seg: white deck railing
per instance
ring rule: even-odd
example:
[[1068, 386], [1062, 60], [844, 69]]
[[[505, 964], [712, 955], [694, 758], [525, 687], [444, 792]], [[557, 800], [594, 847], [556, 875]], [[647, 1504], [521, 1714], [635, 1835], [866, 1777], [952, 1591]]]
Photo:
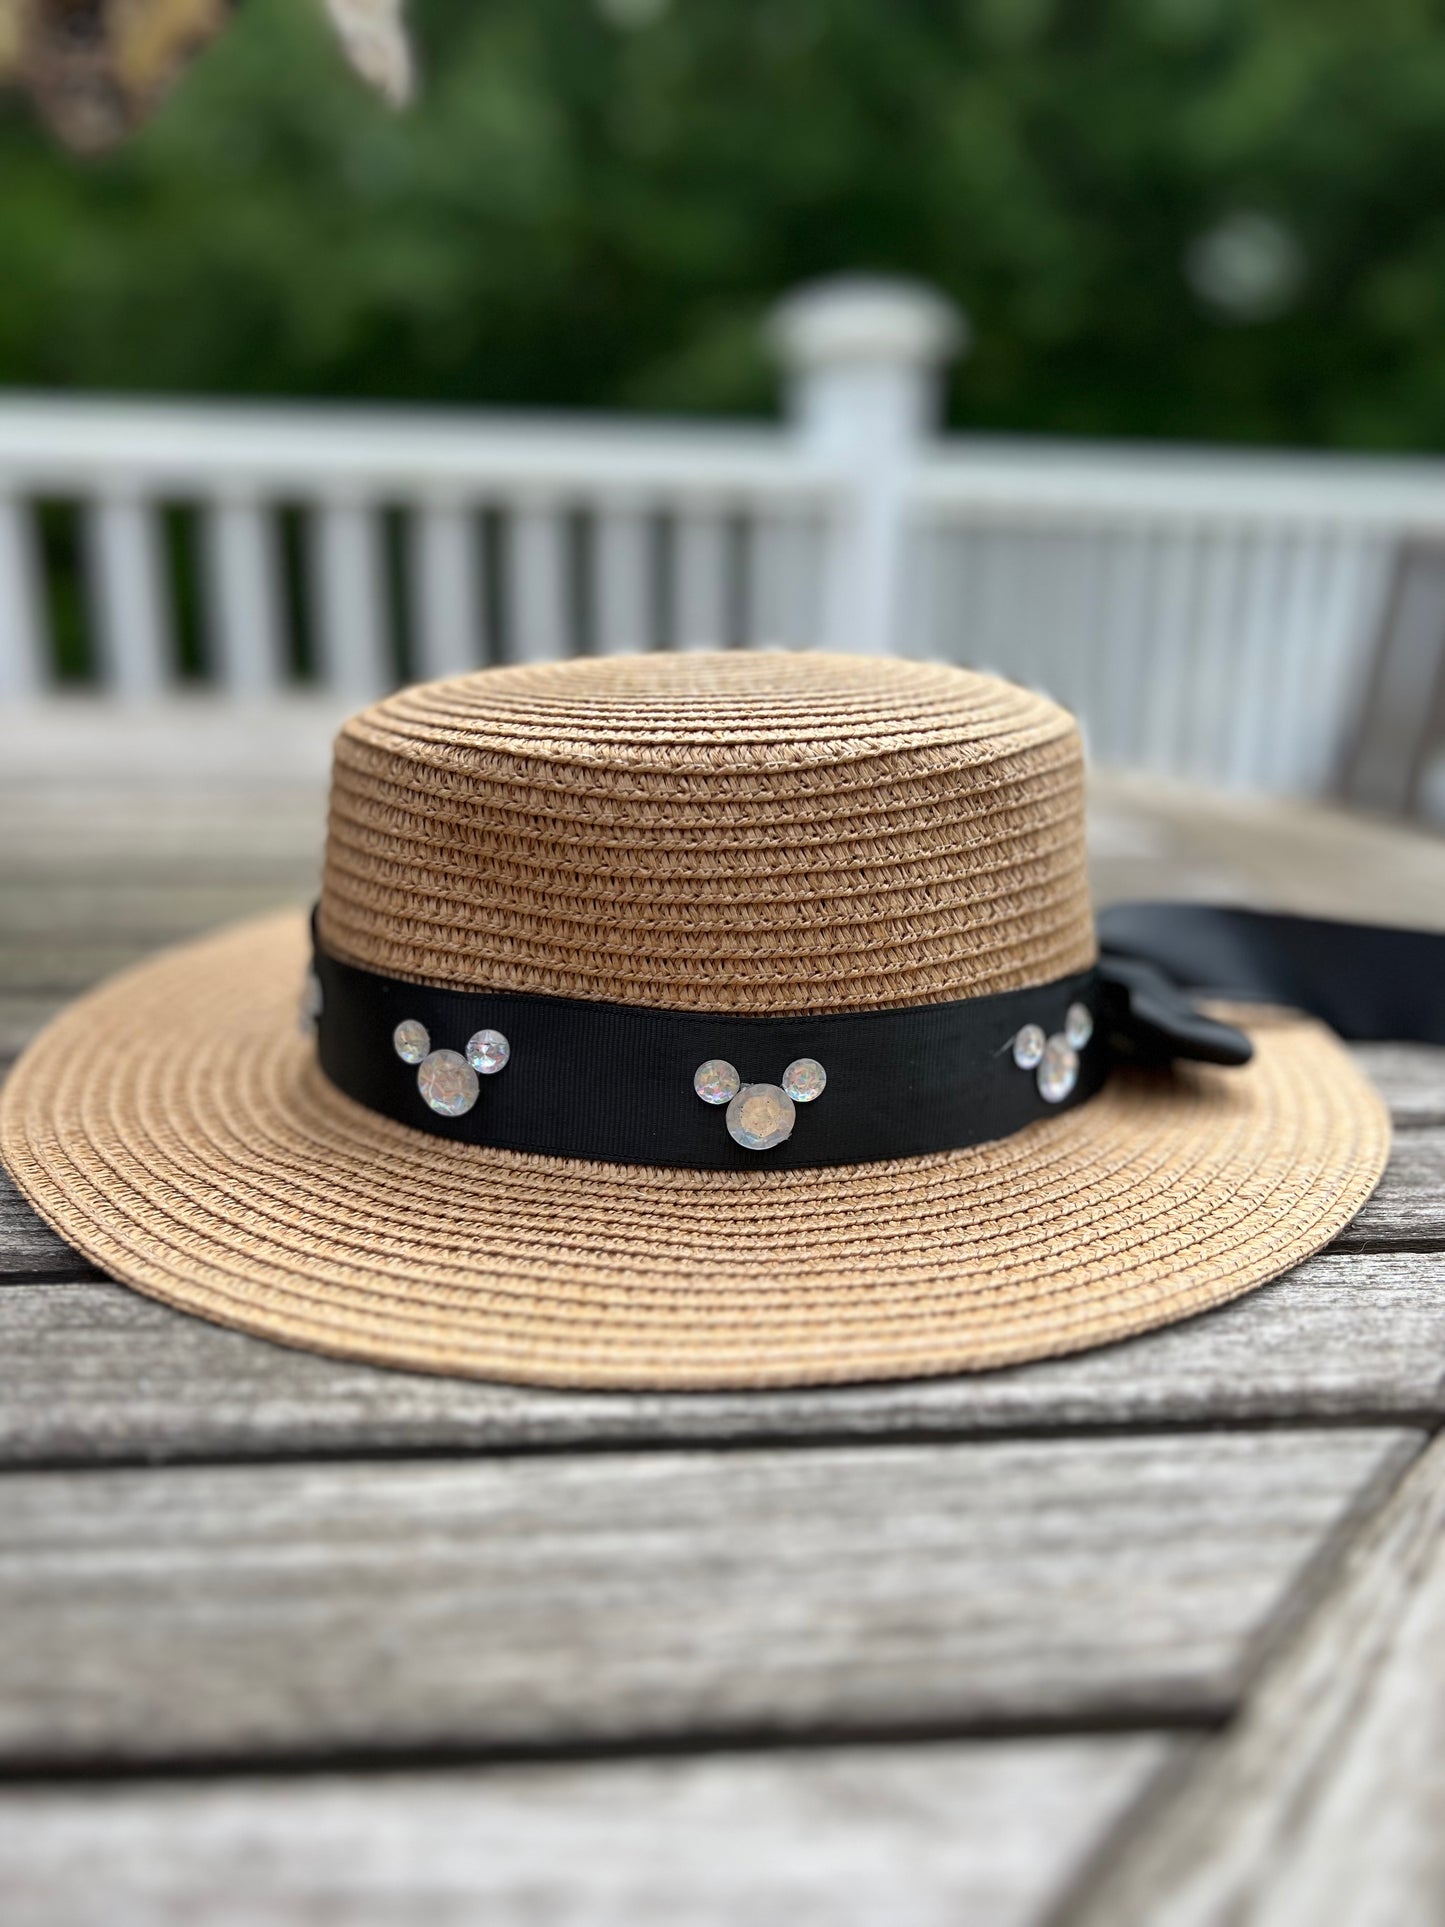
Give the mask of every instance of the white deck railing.
[[206, 678], [251, 696], [292, 681], [303, 631], [314, 679], [360, 699], [407, 675], [440, 675], [486, 662], [637, 649], [780, 645], [917, 653], [982, 664], [1049, 689], [1081, 714], [1101, 759], [1240, 786], [1309, 794], [1327, 785], [1348, 736], [1403, 544], [1445, 539], [1445, 466], [937, 438], [933, 391], [956, 330], [948, 309], [922, 291], [853, 284], [795, 298], [776, 323], [787, 383], [787, 425], [753, 430], [375, 410], [157, 404], [12, 396], [0, 400], [0, 694], [42, 691], [54, 675], [54, 583], [42, 549], [39, 507], [78, 518], [88, 651], [97, 679], [122, 696], [158, 693], [177, 678], [175, 517], [183, 509]]

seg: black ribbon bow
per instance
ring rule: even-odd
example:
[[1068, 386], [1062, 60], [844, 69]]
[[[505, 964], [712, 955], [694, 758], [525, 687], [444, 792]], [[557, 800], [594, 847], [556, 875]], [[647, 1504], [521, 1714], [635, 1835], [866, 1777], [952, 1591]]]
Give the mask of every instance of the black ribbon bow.
[[1248, 1064], [1253, 1054], [1252, 1042], [1244, 1032], [1203, 1012], [1157, 964], [1122, 953], [1102, 950], [1098, 967], [1102, 1020], [1114, 1057], [1143, 1066], [1159, 1067], [1178, 1059], [1230, 1066]]

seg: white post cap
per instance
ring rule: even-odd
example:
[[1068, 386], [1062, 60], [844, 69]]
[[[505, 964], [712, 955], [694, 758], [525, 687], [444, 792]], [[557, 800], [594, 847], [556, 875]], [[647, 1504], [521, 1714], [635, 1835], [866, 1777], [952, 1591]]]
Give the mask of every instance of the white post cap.
[[900, 279], [851, 275], [830, 278], [803, 286], [778, 304], [769, 318], [768, 337], [775, 352], [793, 374], [808, 373], [830, 365], [872, 363], [936, 368], [967, 346], [967, 319], [953, 303], [929, 286]]

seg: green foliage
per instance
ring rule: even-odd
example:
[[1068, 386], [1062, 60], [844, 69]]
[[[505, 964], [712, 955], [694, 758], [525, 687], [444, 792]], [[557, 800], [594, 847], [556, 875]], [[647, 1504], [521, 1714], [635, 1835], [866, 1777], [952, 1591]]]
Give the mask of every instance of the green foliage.
[[[115, 156], [80, 162], [54, 149], [19, 101], [0, 108], [0, 381], [33, 386], [389, 397], [443, 402], [732, 411], [768, 408], [774, 385], [758, 336], [769, 302], [800, 280], [846, 268], [903, 271], [945, 287], [972, 316], [977, 340], [955, 383], [954, 417], [974, 427], [1427, 449], [1445, 440], [1445, 7], [1428, 0], [1024, 0], [676, 0], [649, 8], [616, 0], [412, 0], [424, 76], [418, 108], [394, 118], [345, 73], [313, 7], [300, 0], [247, 0], [230, 34], [198, 64], [151, 127]], [[1200, 240], [1244, 214], [1283, 238], [1276, 290], [1232, 308], [1198, 292]]]

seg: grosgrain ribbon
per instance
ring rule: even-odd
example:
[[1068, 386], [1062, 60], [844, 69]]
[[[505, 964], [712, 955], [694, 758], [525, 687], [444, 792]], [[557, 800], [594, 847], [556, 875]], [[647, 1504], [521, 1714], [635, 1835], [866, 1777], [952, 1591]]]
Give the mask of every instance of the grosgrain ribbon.
[[[525, 1152], [612, 1162], [728, 1169], [779, 1169], [867, 1162], [947, 1150], [1006, 1135], [1088, 1100], [1108, 1075], [1109, 1048], [1101, 1041], [1081, 1050], [1077, 1085], [1059, 1104], [1044, 1099], [1035, 1073], [1014, 1063], [1011, 1043], [1022, 1026], [1035, 1023], [1047, 1034], [1062, 1033], [1070, 1006], [1082, 1002], [1099, 1022], [1101, 990], [1093, 969], [1031, 988], [942, 1004], [807, 1016], [756, 1016], [656, 1009], [522, 993], [444, 989], [385, 977], [331, 957], [318, 942], [313, 961], [322, 992], [317, 1041], [322, 1068], [337, 1088], [374, 1111], [445, 1138]], [[817, 1101], [799, 1105], [792, 1136], [765, 1152], [748, 1150], [730, 1138], [721, 1108], [702, 1103], [692, 1083], [699, 1065], [718, 1057], [734, 1065], [743, 1083], [780, 1084], [788, 1064], [809, 1057], [823, 1064], [828, 1083]], [[475, 1031], [498, 1029], [511, 1044], [506, 1069], [482, 1079], [475, 1106], [457, 1118], [436, 1113], [421, 1096], [416, 1069], [398, 1058], [392, 1042], [395, 1026], [409, 1018], [425, 1026], [431, 1047], [462, 1052]]]
[[1445, 933], [1197, 903], [1147, 902], [1115, 905], [1104, 910], [1097, 921], [1100, 946], [1116, 967], [1121, 961], [1151, 969], [1159, 981], [1213, 997], [1285, 1005], [1318, 1016], [1345, 1040], [1445, 1043]]
[[[1098, 968], [1025, 989], [944, 1003], [809, 1016], [761, 1016], [666, 1010], [514, 992], [441, 988], [392, 979], [334, 958], [314, 938], [314, 963], [322, 994], [317, 1040], [322, 1068], [336, 1087], [374, 1111], [446, 1139], [576, 1159], [720, 1169], [788, 1169], [913, 1157], [998, 1139], [1087, 1101], [1102, 1088], [1114, 1062], [1163, 1068], [1176, 1059], [1239, 1066], [1252, 1055], [1247, 1035], [1196, 1008], [1199, 994], [1291, 1005], [1322, 1017], [1346, 1039], [1397, 1037], [1445, 1044], [1445, 935], [1200, 905], [1130, 903], [1102, 913]], [[692, 1074], [706, 1059], [727, 1059], [746, 1083], [779, 1083], [789, 1062], [812, 1057], [828, 1074], [823, 1096], [798, 1110], [792, 1136], [764, 1153], [734, 1143], [719, 1111], [696, 1097]], [[461, 1117], [440, 1116], [421, 1097], [415, 1070], [396, 1056], [391, 1033], [406, 1018], [425, 1025], [432, 1047], [462, 1051], [474, 1031], [500, 1029], [512, 1045], [507, 1069], [481, 1081], [477, 1103]], [[1078, 1084], [1059, 1104], [1047, 1101], [1035, 1076], [1014, 1062], [1012, 1041], [1025, 1024], [1056, 1035], [1077, 1002], [1094, 1016], [1094, 1037], [1080, 1053]]]

